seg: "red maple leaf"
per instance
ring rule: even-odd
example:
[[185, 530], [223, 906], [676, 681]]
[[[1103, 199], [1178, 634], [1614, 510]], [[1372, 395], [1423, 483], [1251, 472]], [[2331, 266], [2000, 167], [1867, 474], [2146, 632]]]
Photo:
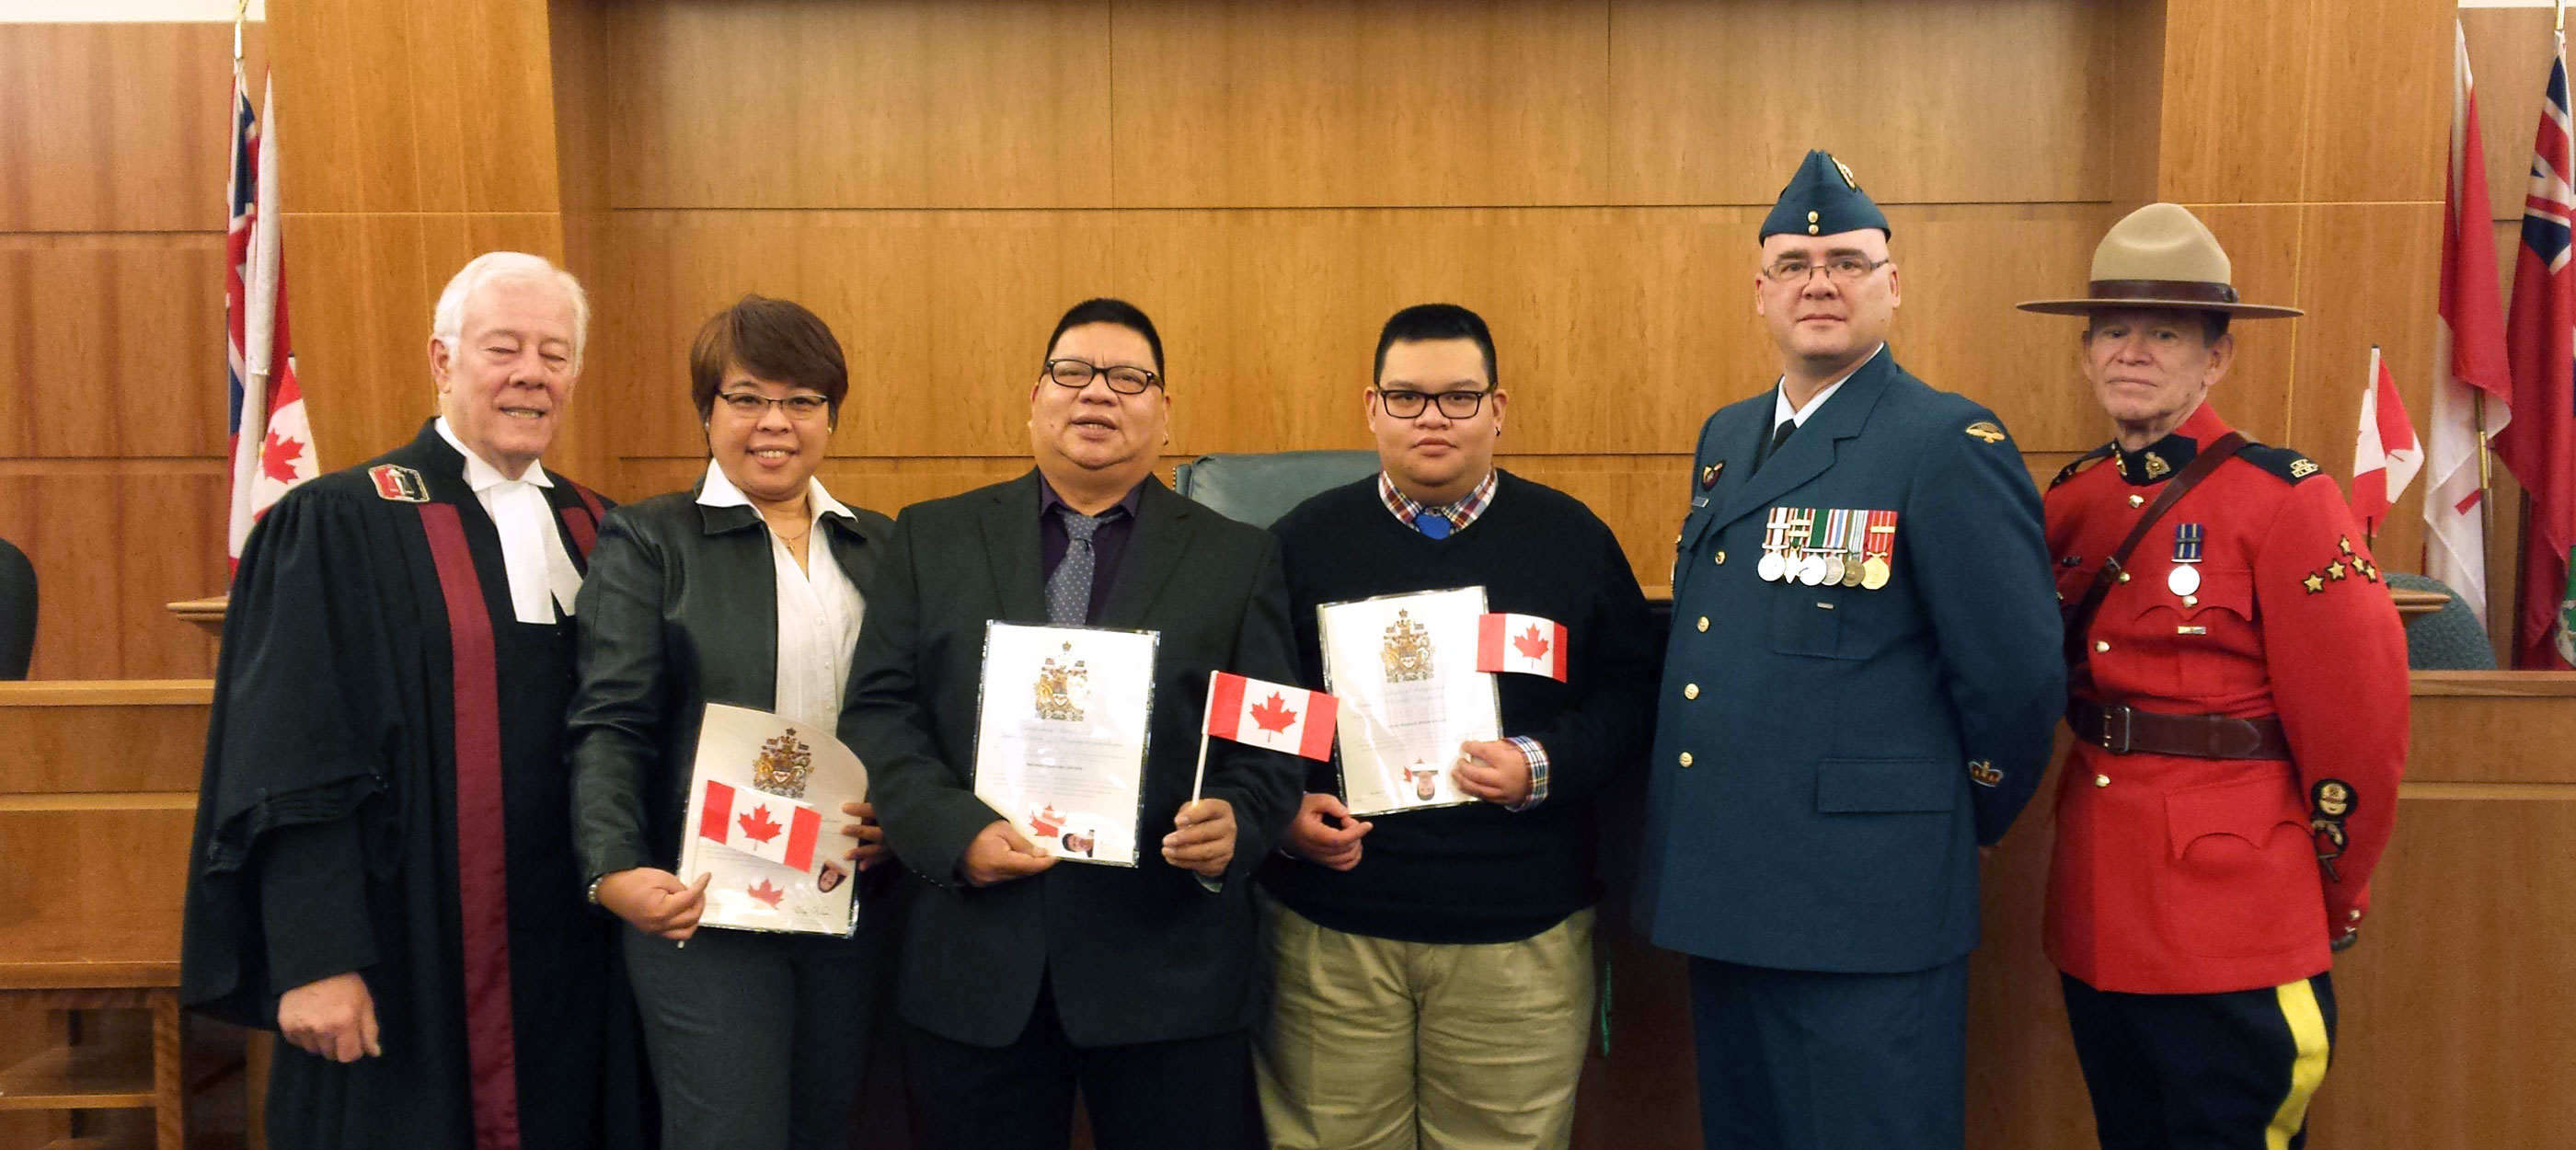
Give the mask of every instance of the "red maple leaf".
[[296, 477], [295, 461], [303, 453], [305, 445], [301, 441], [284, 438], [272, 431], [267, 433], [261, 452], [261, 468], [264, 474], [281, 482], [293, 482]]
[[749, 813], [739, 817], [738, 821], [745, 836], [757, 842], [766, 844], [784, 828], [769, 817], [766, 805], [756, 807]]
[[1524, 657], [1533, 661], [1543, 660], [1552, 645], [1548, 640], [1534, 623], [1523, 635], [1513, 637], [1513, 645]]
[[785, 893], [774, 886], [764, 877], [756, 886], [748, 888], [748, 893], [754, 898], [774, 908], [778, 906], [783, 899]]
[[1274, 691], [1266, 702], [1256, 704], [1249, 712], [1250, 716], [1261, 730], [1269, 732], [1283, 732], [1299, 718], [1297, 712], [1287, 709], [1280, 693]]

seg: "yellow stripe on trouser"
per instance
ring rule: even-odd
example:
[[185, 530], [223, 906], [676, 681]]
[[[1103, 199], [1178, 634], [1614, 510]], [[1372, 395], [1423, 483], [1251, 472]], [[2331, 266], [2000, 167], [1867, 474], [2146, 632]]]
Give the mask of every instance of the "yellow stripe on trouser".
[[2297, 1049], [2289, 1089], [2266, 1132], [2266, 1150], [2286, 1150], [2303, 1125], [2308, 1106], [2326, 1071], [2329, 1055], [2329, 1039], [2311, 980], [2303, 979], [2276, 987], [2276, 995]]

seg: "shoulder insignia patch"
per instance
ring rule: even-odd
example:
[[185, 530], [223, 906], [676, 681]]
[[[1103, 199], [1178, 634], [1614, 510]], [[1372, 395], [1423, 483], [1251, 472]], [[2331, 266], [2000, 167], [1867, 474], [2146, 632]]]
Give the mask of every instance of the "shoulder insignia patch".
[[1995, 422], [1982, 420], [1966, 425], [1965, 434], [1989, 444], [2000, 443], [2007, 438], [2005, 431]]
[[425, 481], [418, 471], [398, 465], [383, 464], [369, 469], [368, 474], [379, 497], [389, 501], [423, 504], [430, 501]]
[[2114, 450], [2110, 444], [2106, 444], [2092, 450], [2072, 461], [2058, 472], [2049, 484], [2052, 489], [2079, 474], [2092, 465], [2111, 456]]
[[2322, 467], [2311, 459], [2292, 449], [2258, 444], [2249, 444], [2238, 452], [2237, 457], [2292, 484], [2298, 483], [2320, 473]]

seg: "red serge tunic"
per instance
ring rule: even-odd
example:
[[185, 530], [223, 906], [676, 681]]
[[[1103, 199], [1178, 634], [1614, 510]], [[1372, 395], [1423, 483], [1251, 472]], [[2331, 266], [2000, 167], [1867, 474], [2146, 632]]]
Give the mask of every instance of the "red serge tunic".
[[[2248, 445], [2179, 499], [2138, 544], [2083, 636], [2086, 662], [2070, 680], [2077, 700], [2176, 715], [2277, 716], [2287, 735], [2289, 761], [2113, 753], [2079, 737], [2061, 773], [2046, 929], [2047, 951], [2061, 970], [2102, 991], [2209, 994], [2279, 985], [2328, 969], [2331, 942], [2357, 926], [2368, 902], [2368, 877], [2390, 834], [2409, 731], [2405, 638], [2391, 599], [2338, 488], [2313, 462], [2284, 449]], [[2073, 604], [2175, 473], [2230, 428], [2204, 403], [2171, 435], [2135, 453], [2106, 446], [2062, 472], [2045, 498], [2048, 543], [2063, 600]], [[2197, 577], [2174, 578], [2178, 541], [2196, 526], [2201, 537]]]

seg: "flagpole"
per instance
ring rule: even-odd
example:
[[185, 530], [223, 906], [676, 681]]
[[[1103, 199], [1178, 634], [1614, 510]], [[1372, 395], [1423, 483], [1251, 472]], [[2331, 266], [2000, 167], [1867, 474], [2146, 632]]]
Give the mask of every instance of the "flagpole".
[[233, 42], [233, 59], [238, 69], [244, 59], [243, 39], [249, 0], [237, 0]]
[[[2370, 352], [2369, 382], [2366, 386], [2366, 394], [2372, 397], [2374, 402], [2377, 395], [2382, 351], [2380, 345], [2372, 344]], [[2366, 517], [2362, 524], [2365, 529], [2365, 549], [2376, 553], [2375, 538], [2376, 520]], [[2380, 518], [2386, 518], [2393, 509], [2394, 497], [2392, 493], [2382, 498], [2392, 507], [2381, 512]], [[2381, 444], [2383, 473], [2385, 477], [2387, 444], [2383, 440]]]
[[1189, 805], [1196, 805], [1200, 800], [1206, 759], [1209, 745], [1208, 718], [1213, 708], [1215, 681], [1215, 674], [1211, 672], [1201, 726], [1201, 731]]

